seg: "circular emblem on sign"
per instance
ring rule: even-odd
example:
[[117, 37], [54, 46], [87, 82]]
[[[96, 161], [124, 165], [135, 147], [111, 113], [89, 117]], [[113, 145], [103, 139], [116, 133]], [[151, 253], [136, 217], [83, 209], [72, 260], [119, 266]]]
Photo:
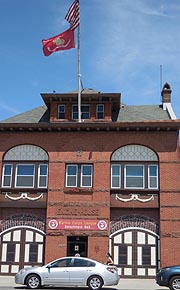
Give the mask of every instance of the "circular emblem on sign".
[[97, 225], [100, 230], [105, 230], [107, 227], [107, 222], [103, 220], [100, 220]]
[[49, 228], [54, 229], [56, 229], [58, 225], [58, 221], [54, 219], [52, 220], [51, 220], [48, 222]]

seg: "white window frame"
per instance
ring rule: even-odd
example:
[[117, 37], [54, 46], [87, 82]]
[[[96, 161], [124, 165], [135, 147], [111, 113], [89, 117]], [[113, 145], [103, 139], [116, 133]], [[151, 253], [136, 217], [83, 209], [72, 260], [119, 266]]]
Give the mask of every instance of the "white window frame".
[[[87, 188], [92, 187], [92, 183], [93, 169], [92, 165], [88, 164], [84, 164], [82, 165], [81, 166], [81, 172], [80, 183], [80, 187], [89, 187]], [[91, 174], [89, 175], [83, 175], [83, 167], [90, 167], [91, 169]], [[83, 185], [83, 177], [90, 177], [90, 182], [91, 180], [90, 185], [87, 186]]]
[[[12, 184], [12, 179], [13, 165], [11, 164], [4, 164], [3, 167], [2, 182], [2, 187], [11, 188]], [[9, 175], [5, 175], [5, 168], [6, 166], [10, 166], [11, 168], [11, 174]], [[4, 184], [5, 177], [10, 177], [10, 185], [9, 186], [5, 185]]]
[[[34, 188], [35, 174], [35, 164], [18, 164], [16, 165], [15, 176], [15, 186], [13, 187], [18, 188]], [[29, 176], [33, 177], [33, 184], [32, 186], [28, 186], [22, 185], [24, 186], [18, 186], [17, 183], [17, 177], [20, 176], [24, 176], [22, 177]], [[17, 175], [18, 166], [32, 166], [34, 167], [34, 171], [33, 175]]]
[[[37, 187], [40, 188], [47, 188], [48, 178], [48, 165], [46, 164], [39, 164], [38, 169], [38, 183]], [[46, 185], [44, 186], [40, 186], [40, 178], [42, 177], [46, 177]], [[41, 166], [46, 166], [46, 175], [42, 175], [40, 174], [40, 170]]]
[[[97, 104], [96, 107], [96, 119], [104, 119], [104, 104]], [[98, 117], [98, 114], [103, 114], [103, 117], [101, 118]], [[99, 108], [101, 105], [103, 109], [101, 112], [99, 109]]]
[[[66, 167], [66, 187], [77, 187], [78, 173], [78, 165], [76, 164], [67, 164]], [[76, 177], [75, 182], [76, 180], [75, 185], [68, 185], [68, 176], [72, 176]], [[68, 169], [71, 165], [72, 168], [72, 166], [76, 168], [76, 175], [68, 175]]]
[[[58, 105], [58, 119], [65, 119], [66, 107], [64, 104], [62, 105]], [[61, 107], [62, 107], [64, 108], [63, 112], [60, 112], [59, 109]], [[59, 116], [60, 114], [64, 114], [64, 117], [63, 118], [59, 118]]]
[[[115, 188], [121, 188], [121, 165], [119, 164], [111, 164], [111, 188], [115, 189]], [[113, 177], [119, 177], [119, 183], [118, 181], [119, 185], [118, 187], [117, 186], [113, 186]], [[117, 166], [116, 167], [118, 166], [119, 168], [119, 175], [113, 175], [113, 167]]]
[[[143, 164], [126, 164], [124, 168], [124, 188], [129, 189], [144, 189], [145, 187], [145, 169]], [[144, 168], [143, 169], [143, 176], [133, 176], [136, 178], [143, 178], [143, 186], [141, 187], [130, 187], [126, 185], [126, 177], [127, 179], [126, 171], [127, 167], [138, 167], [136, 166]]]
[[[158, 189], [159, 185], [158, 184], [158, 166], [153, 164], [149, 164], [148, 167], [148, 188], [151, 189]], [[150, 167], [152, 166], [156, 167], [156, 169], [157, 175], [155, 176], [150, 176]], [[155, 187], [151, 187], [151, 183], [150, 179], [152, 178], [156, 178], [156, 182], [157, 186]]]

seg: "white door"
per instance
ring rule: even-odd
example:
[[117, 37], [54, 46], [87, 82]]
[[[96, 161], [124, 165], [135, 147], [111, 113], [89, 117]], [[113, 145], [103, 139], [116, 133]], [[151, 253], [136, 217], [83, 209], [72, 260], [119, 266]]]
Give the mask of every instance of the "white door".
[[113, 234], [112, 239], [112, 247], [114, 258], [114, 263], [118, 266], [119, 273], [122, 277], [141, 278], [154, 278], [156, 274], [157, 266], [157, 246], [158, 240], [156, 234], [147, 230], [138, 228], [134, 229], [132, 228], [128, 228]]
[[0, 257], [0, 274], [14, 274], [18, 272], [21, 268], [29, 266], [42, 265], [43, 263], [44, 236], [43, 233], [34, 228], [26, 228], [18, 227], [16, 228], [12, 228], [1, 233]]

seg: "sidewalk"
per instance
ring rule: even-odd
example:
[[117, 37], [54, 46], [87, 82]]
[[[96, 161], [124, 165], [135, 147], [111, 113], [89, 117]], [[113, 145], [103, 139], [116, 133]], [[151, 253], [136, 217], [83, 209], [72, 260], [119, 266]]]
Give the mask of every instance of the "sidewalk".
[[[154, 279], [120, 279], [120, 281], [118, 285], [117, 286], [105, 287], [108, 288], [124, 290], [167, 290], [170, 288], [159, 286], [157, 285]], [[21, 287], [21, 285], [17, 284], [15, 284], [14, 280], [14, 276], [0, 276], [0, 287]], [[69, 289], [71, 289], [70, 287]], [[82, 287], [81, 288], [82, 290]]]

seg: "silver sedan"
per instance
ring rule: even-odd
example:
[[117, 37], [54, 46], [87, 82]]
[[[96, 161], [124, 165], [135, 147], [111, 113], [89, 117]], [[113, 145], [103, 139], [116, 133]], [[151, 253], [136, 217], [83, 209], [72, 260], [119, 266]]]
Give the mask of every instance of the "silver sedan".
[[15, 283], [18, 284], [27, 285], [28, 288], [35, 289], [39, 288], [43, 286], [48, 286], [53, 285], [70, 287], [68, 286], [88, 286], [92, 290], [96, 290], [100, 289], [103, 285], [108, 286], [117, 285], [120, 278], [116, 267], [103, 264], [97, 261], [91, 259], [79, 257], [64, 257], [53, 261], [43, 266], [39, 267], [34, 267], [24, 268], [19, 271], [15, 276]]

